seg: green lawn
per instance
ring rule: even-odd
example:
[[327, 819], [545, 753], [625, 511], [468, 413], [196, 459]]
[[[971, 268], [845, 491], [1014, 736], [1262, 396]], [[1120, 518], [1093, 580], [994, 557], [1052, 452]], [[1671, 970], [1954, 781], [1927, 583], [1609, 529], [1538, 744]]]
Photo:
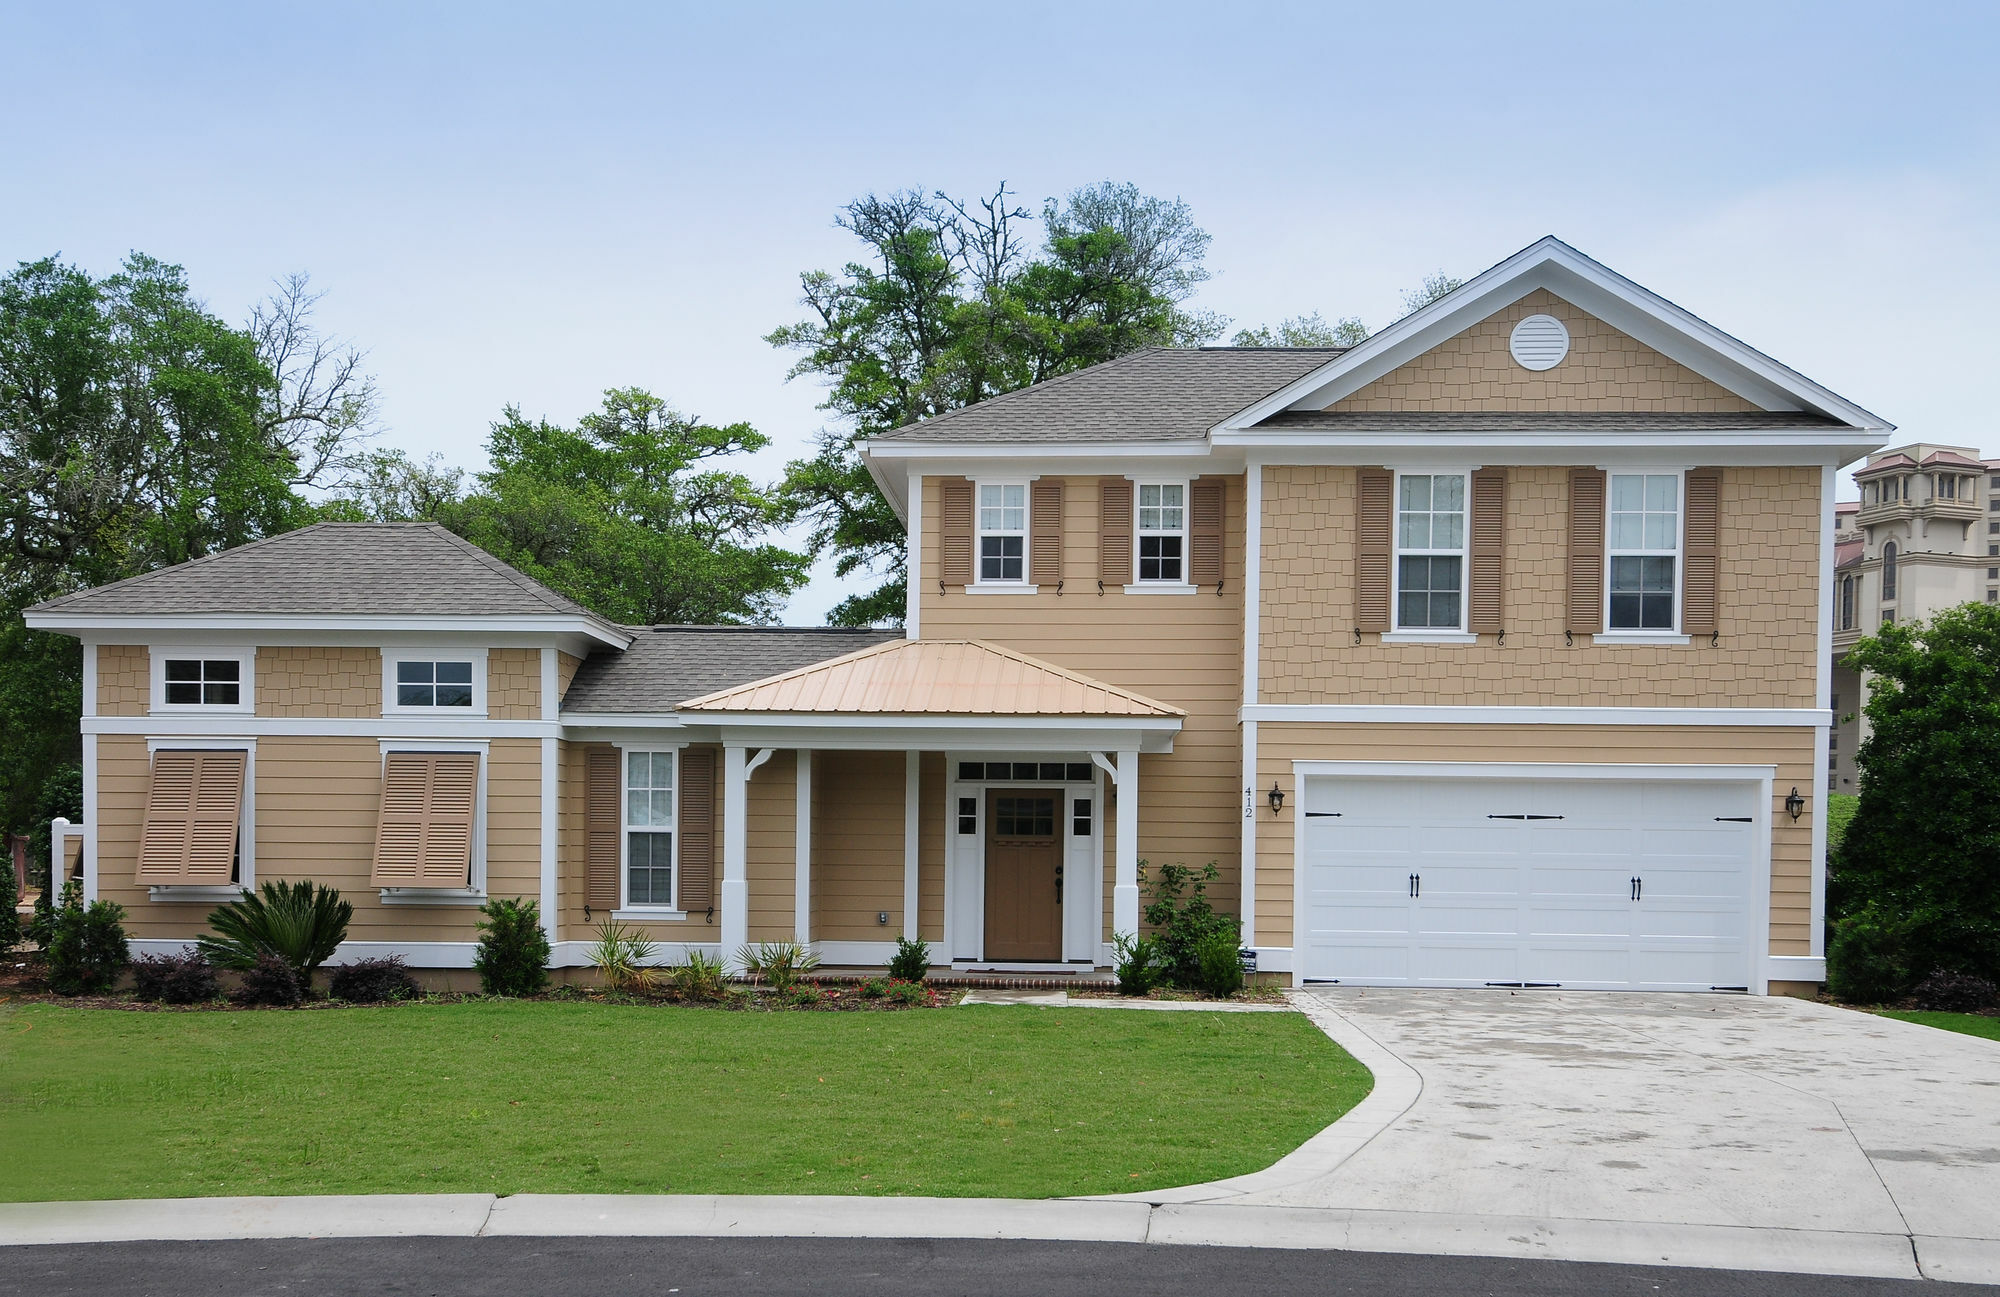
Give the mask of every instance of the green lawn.
[[1881, 1010], [1881, 1016], [1887, 1017], [2000, 1041], [2000, 1017], [1977, 1014], [1931, 1011]]
[[1373, 1084], [1368, 1072], [1298, 1015], [971, 1006], [891, 1013], [756, 1013], [564, 1003], [470, 1003], [298, 1012], [125, 1012], [32, 1005], [0, 1009], [0, 1142], [10, 1173], [0, 1180], [1, 1200], [394, 1192], [822, 1193], [1037, 1197], [1142, 1190], [1231, 1176], [1265, 1167], [1358, 1102]]
[[1829, 855], [1837, 850], [1843, 839], [1846, 831], [1858, 808], [1859, 795], [1831, 793], [1827, 795], [1827, 819], [1828, 825], [1827, 838]]

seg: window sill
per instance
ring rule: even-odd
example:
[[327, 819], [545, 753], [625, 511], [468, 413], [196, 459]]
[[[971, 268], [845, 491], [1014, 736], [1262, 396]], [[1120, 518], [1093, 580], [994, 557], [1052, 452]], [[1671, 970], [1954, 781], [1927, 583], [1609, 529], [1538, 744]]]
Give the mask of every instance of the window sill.
[[686, 921], [690, 916], [682, 910], [651, 907], [626, 907], [611, 911], [609, 917], [612, 921]]
[[396, 887], [380, 889], [380, 903], [384, 905], [423, 906], [467, 906], [476, 907], [485, 904], [487, 897], [484, 892], [468, 888], [463, 889]]
[[225, 904], [242, 900], [244, 888], [236, 884], [216, 885], [173, 884], [169, 885], [149, 885], [148, 892], [150, 901], [156, 903], [184, 903]]
[[1019, 583], [1002, 584], [998, 583], [988, 583], [963, 586], [963, 593], [970, 595], [1034, 595], [1038, 593], [1039, 586]]
[[1381, 640], [1385, 643], [1429, 643], [1452, 644], [1476, 644], [1479, 638], [1477, 634], [1459, 631], [1437, 630], [1400, 630], [1382, 633]]
[[1162, 582], [1141, 582], [1125, 585], [1122, 592], [1128, 595], [1194, 595], [1199, 593], [1200, 587], [1191, 584], [1160, 581]]
[[1651, 645], [1664, 646], [1687, 645], [1693, 641], [1689, 635], [1660, 632], [1606, 632], [1593, 635], [1593, 643], [1601, 645]]
[[382, 713], [385, 718], [418, 718], [463, 720], [467, 719], [484, 720], [489, 718], [485, 709], [450, 707], [417, 707], [385, 706]]
[[148, 714], [153, 717], [191, 716], [251, 716], [255, 714], [254, 705], [236, 704], [155, 704], [150, 706]]

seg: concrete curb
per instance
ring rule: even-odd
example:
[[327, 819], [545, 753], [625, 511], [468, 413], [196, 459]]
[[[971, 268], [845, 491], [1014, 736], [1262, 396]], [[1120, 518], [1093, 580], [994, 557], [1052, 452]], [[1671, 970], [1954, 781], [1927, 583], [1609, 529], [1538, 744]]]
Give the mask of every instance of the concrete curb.
[[273, 1197], [235, 1197], [0, 1204], [0, 1245], [85, 1243], [126, 1241], [333, 1237], [459, 1236], [478, 1234], [497, 1200], [491, 1194], [440, 1194]]
[[1144, 1204], [1058, 1200], [690, 1195], [523, 1195], [499, 1199], [482, 1234], [499, 1236], [786, 1237], [1004, 1239], [1140, 1243], [1146, 1240], [1151, 1209]]

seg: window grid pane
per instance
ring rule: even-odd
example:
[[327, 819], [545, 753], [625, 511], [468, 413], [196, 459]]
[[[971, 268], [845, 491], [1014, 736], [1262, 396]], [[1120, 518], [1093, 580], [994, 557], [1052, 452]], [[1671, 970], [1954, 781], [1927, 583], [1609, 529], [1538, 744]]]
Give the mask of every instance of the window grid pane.
[[1608, 629], [1672, 631], [1676, 623], [1675, 606], [1680, 537], [1679, 493], [1680, 481], [1678, 474], [1613, 474], [1610, 480]]
[[1178, 484], [1141, 484], [1138, 488], [1139, 510], [1137, 580], [1178, 583], [1184, 581], [1185, 512], [1185, 486]]
[[427, 661], [405, 660], [396, 663], [397, 705], [405, 707], [460, 707], [470, 709], [473, 703], [473, 663], [469, 661]]
[[1405, 474], [1398, 477], [1397, 562], [1397, 627], [1405, 629], [1460, 629], [1462, 624], [1463, 553], [1465, 537], [1465, 478], [1458, 474]]

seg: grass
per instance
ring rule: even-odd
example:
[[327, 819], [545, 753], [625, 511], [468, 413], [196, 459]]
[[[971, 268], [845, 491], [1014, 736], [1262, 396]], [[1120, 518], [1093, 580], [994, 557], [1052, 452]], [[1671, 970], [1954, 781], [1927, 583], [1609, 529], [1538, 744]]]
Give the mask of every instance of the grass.
[[0, 1010], [0, 1146], [13, 1173], [0, 1179], [1, 1200], [400, 1192], [811, 1193], [1037, 1197], [1155, 1189], [1244, 1173], [1268, 1165], [1358, 1102], [1373, 1084], [1368, 1072], [1298, 1015], [1136, 1012], [997, 1006], [885, 1014], [750, 1014], [586, 1004], [475, 1002], [309, 1012], [123, 1012], [29, 1004]]
[[1827, 838], [1829, 855], [1837, 850], [1858, 808], [1859, 795], [1831, 793], [1827, 794]]
[[1900, 1010], [1881, 1010], [1879, 1015], [1993, 1040], [2000, 1040], [2000, 1017], [1978, 1014], [1934, 1011]]

